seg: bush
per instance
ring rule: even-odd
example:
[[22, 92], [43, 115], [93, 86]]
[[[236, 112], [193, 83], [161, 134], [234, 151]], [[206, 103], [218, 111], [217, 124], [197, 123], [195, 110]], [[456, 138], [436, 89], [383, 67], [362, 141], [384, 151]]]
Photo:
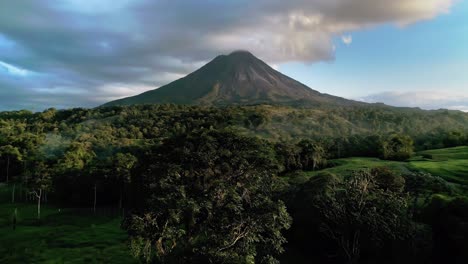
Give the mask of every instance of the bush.
[[433, 156], [432, 155], [427, 153], [423, 153], [422, 156], [422, 158], [427, 159], [433, 159]]

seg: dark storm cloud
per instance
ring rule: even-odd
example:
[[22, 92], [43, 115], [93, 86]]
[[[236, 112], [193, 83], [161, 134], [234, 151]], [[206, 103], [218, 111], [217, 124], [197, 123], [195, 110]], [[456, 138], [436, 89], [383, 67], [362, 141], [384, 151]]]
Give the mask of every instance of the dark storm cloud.
[[448, 10], [453, 0], [320, 0], [310, 1], [300, 0], [282, 1], [278, 0], [236, 1], [207, 0], [203, 1], [151, 0], [16, 0], [0, 2], [0, 61], [9, 67], [0, 68], [0, 109], [21, 108], [38, 109], [48, 107], [94, 106], [109, 100], [134, 94], [159, 86], [190, 72], [217, 55], [227, 53], [237, 49], [247, 49], [270, 63], [293, 61], [313, 62], [334, 59], [332, 36], [384, 23], [391, 23], [403, 26], [420, 20], [429, 19]]

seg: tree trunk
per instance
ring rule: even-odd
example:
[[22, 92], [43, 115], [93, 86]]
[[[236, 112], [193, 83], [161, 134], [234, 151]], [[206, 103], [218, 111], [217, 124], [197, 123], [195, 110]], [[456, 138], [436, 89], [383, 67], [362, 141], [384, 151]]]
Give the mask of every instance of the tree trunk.
[[13, 223], [13, 230], [16, 230], [17, 218], [17, 208], [15, 208], [13, 218], [12, 225]]
[[96, 208], [97, 192], [97, 185], [95, 182], [94, 189], [94, 202], [93, 209], [95, 215], [96, 212]]
[[37, 196], [38, 199], [36, 200], [38, 201], [37, 208], [37, 216], [38, 220], [40, 219], [41, 209], [41, 203], [42, 193], [42, 189], [39, 189], [39, 194]]
[[409, 209], [408, 212], [411, 212], [412, 216], [413, 215], [416, 213], [418, 201], [419, 195], [420, 194], [416, 192], [414, 195], [413, 201], [413, 205], [410, 211]]
[[6, 178], [6, 182], [8, 185], [9, 179], [9, 172], [10, 162], [10, 158], [8, 155], [7, 160], [7, 165]]
[[120, 188], [120, 192], [119, 205], [119, 209], [122, 209], [123, 203], [123, 191], [124, 187], [123, 186]]
[[15, 192], [16, 184], [13, 184], [12, 195], [12, 204], [16, 203], [15, 202]]
[[117, 208], [122, 209], [122, 199], [123, 201], [122, 197], [122, 193], [120, 193], [119, 206], [119, 207]]

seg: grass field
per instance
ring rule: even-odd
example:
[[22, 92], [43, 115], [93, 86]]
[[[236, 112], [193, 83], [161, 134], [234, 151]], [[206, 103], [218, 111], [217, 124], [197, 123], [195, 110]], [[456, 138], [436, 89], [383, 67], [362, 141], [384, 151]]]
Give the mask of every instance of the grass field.
[[432, 156], [432, 159], [425, 159], [420, 156], [418, 161], [414, 159], [409, 162], [408, 168], [415, 170], [419, 170], [428, 172], [434, 175], [439, 176], [450, 182], [466, 185], [468, 185], [468, 147], [459, 147], [425, 151], [418, 153], [418, 155], [428, 155]]
[[356, 157], [351, 158], [347, 158], [331, 160], [330, 162], [332, 167], [317, 171], [306, 172], [309, 176], [314, 176], [322, 172], [329, 172], [338, 175], [345, 176], [349, 175], [354, 171], [362, 169], [371, 169], [377, 167], [385, 166], [390, 168], [394, 171], [399, 172], [407, 172], [408, 168], [404, 162], [391, 161], [387, 161], [376, 158]]
[[[65, 210], [60, 212], [57, 208], [45, 206], [42, 211], [42, 217], [41, 221], [36, 220], [36, 207], [32, 204], [10, 204], [3, 202], [0, 206], [0, 263], [137, 263], [130, 255], [126, 242], [127, 236], [125, 232], [119, 228], [121, 219], [117, 218], [89, 216], [78, 216]], [[17, 228], [13, 230], [11, 224], [11, 218], [16, 207], [18, 209]], [[0, 188], [6, 189], [6, 186]]]
[[[413, 158], [408, 161], [403, 162], [383, 160], [376, 158], [355, 157], [331, 160], [332, 167], [317, 171], [304, 172], [304, 175], [308, 177], [315, 176], [322, 172], [328, 172], [342, 176], [346, 176], [357, 170], [364, 169], [368, 169], [383, 166], [389, 167], [394, 171], [398, 173], [404, 173], [410, 171], [422, 171], [430, 173], [435, 176], [441, 177], [450, 182], [468, 186], [468, 147], [459, 147], [433, 150], [418, 152]], [[423, 158], [428, 156], [429, 155], [433, 158]]]

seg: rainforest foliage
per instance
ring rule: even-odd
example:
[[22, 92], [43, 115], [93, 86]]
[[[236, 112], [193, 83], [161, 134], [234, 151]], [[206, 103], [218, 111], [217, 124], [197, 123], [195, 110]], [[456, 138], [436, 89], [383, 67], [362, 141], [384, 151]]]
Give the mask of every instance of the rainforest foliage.
[[[68, 207], [113, 207], [125, 209], [125, 219], [122, 226], [128, 233], [131, 252], [143, 262], [166, 263], [277, 263], [286, 249], [293, 248], [319, 261], [359, 263], [375, 261], [393, 263], [408, 261], [419, 263], [466, 260], [468, 211], [467, 188], [462, 182], [452, 182], [416, 169], [396, 170], [386, 167], [352, 171], [348, 174], [321, 172], [338, 165], [333, 160], [349, 157], [373, 157], [394, 162], [411, 161], [415, 151], [468, 145], [468, 114], [445, 110], [430, 111], [386, 107], [377, 105], [336, 108], [296, 108], [272, 105], [212, 107], [169, 105], [141, 106], [61, 110], [51, 109], [36, 113], [21, 111], [0, 113], [0, 152], [1, 180], [12, 188], [12, 202], [19, 199], [34, 202], [37, 206], [37, 218], [41, 219], [41, 205], [46, 202]], [[301, 179], [303, 172], [318, 172], [312, 176]], [[427, 153], [424, 159], [433, 159]]]

